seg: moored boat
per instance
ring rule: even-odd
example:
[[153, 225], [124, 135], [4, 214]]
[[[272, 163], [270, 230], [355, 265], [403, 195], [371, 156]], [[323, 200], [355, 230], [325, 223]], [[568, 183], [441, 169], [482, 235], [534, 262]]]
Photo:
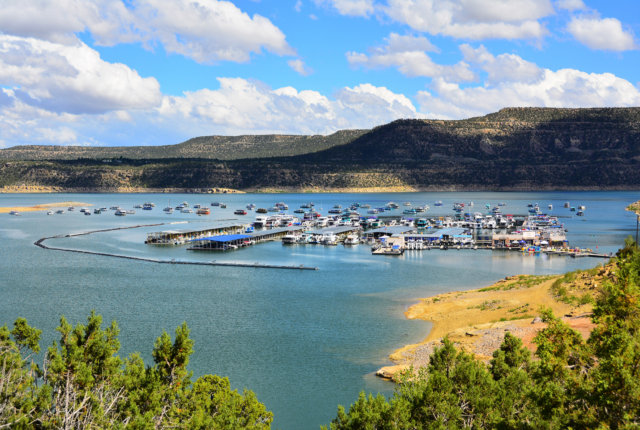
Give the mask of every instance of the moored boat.
[[125, 216], [127, 215], [125, 210], [118, 209], [115, 213], [116, 216]]

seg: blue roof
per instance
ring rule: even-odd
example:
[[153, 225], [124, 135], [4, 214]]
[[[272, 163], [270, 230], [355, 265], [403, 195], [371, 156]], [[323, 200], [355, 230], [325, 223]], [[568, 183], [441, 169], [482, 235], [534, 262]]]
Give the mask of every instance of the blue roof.
[[222, 235], [190, 240], [192, 241], [189, 242], [198, 241], [203, 241], [224, 242], [228, 242], [236, 240], [250, 238], [251, 236], [239, 234], [234, 234], [236, 235]]

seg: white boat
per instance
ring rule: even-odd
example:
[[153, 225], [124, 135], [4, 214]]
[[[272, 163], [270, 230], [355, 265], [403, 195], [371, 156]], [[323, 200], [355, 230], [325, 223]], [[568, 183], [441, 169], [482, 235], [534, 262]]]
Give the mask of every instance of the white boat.
[[325, 245], [336, 245], [337, 243], [337, 236], [332, 232], [324, 232], [322, 236], [321, 242]]
[[9, 212], [9, 215], [13, 215], [18, 216], [20, 215], [19, 211], [15, 210], [13, 210]]
[[258, 216], [257, 216], [254, 222], [254, 226], [257, 227], [265, 227], [268, 219], [269, 217], [264, 215], [260, 215]]
[[168, 212], [172, 212], [173, 210], [173, 208], [169, 206], [168, 206], [164, 208], [163, 211]]
[[316, 219], [316, 226], [321, 227], [326, 227], [328, 223], [328, 218], [326, 217], [320, 217]]
[[188, 209], [189, 205], [186, 201], [184, 203], [183, 201], [181, 205], [184, 207], [187, 207]]
[[106, 207], [101, 207], [100, 210], [102, 212], [104, 212], [108, 210]]
[[80, 209], [80, 212], [83, 213], [90, 211], [88, 209], [83, 207], [83, 208]]
[[48, 210], [47, 215], [52, 215], [55, 213], [53, 211], [49, 211]]
[[136, 214], [135, 210], [128, 210], [125, 212], [129, 215], [131, 215]]
[[380, 212], [376, 209], [371, 209], [367, 211], [367, 213], [372, 214], [377, 214]]
[[87, 211], [85, 212], [84, 213], [85, 216], [90, 216], [91, 214], [91, 212], [89, 211]]
[[138, 204], [137, 204], [133, 206], [134, 208], [141, 209], [142, 207], [142, 205]]
[[403, 202], [403, 205], [406, 206], [411, 206], [411, 203], [409, 202]]
[[552, 210], [553, 209], [553, 205], [551, 204], [549, 204], [548, 207], [549, 210]]
[[196, 204], [192, 207], [195, 209], [198, 209], [202, 207], [200, 204]]
[[283, 237], [282, 242], [284, 244], [294, 244], [299, 242], [300, 240], [300, 234], [289, 233]]
[[186, 207], [182, 209], [181, 208], [181, 213], [193, 213], [193, 210], [187, 207]]
[[252, 210], [256, 208], [256, 205], [254, 204], [248, 204], [247, 206], [246, 204], [246, 209], [248, 210]]
[[75, 209], [76, 208], [72, 206], [68, 208], [68, 211], [74, 211]]
[[144, 202], [143, 207], [145, 206], [152, 207], [152, 208], [157, 206], [153, 203], [145, 203]]
[[121, 209], [120, 209], [115, 212], [116, 217], [117, 216], [126, 216], [126, 211]]
[[360, 242], [359, 236], [355, 234], [351, 234], [347, 236], [344, 241], [344, 245], [358, 245]]
[[120, 210], [120, 207], [118, 206], [112, 206], [108, 209], [113, 210]]
[[101, 210], [99, 209], [95, 209], [93, 213], [96, 214], [101, 214]]
[[55, 212], [58, 214], [64, 214], [65, 212], [65, 211], [61, 209]]

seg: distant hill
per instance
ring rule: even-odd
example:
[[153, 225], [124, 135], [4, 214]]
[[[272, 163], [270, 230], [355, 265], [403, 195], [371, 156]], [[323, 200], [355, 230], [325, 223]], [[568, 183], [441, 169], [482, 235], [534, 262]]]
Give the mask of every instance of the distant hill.
[[[427, 120], [400, 120], [368, 130], [342, 131], [326, 137], [288, 136], [255, 136], [194, 138], [182, 144], [163, 147], [113, 148], [91, 148], [111, 155], [83, 155], [84, 160], [48, 158], [44, 152], [30, 157], [26, 155], [39, 153], [32, 147], [24, 147], [22, 154], [11, 148], [0, 152], [0, 174], [0, 186], [24, 185], [60, 187], [64, 189], [146, 188], [224, 188], [248, 191], [358, 191], [378, 189], [401, 190], [469, 190], [640, 189], [640, 108], [557, 109], [549, 108], [508, 108], [486, 116], [457, 121]], [[123, 157], [120, 163], [102, 163], [100, 157]], [[7, 155], [36, 161], [9, 161]], [[142, 157], [143, 151], [155, 151], [156, 157]], [[68, 158], [74, 152], [64, 152]]]
[[125, 158], [136, 159], [198, 158], [228, 160], [254, 158], [284, 157], [320, 151], [338, 145], [344, 144], [368, 132], [368, 130], [342, 130], [327, 136], [286, 135], [205, 136], [193, 138], [180, 144], [156, 146], [132, 146], [90, 147], [47, 145], [23, 145], [0, 150], [0, 159], [11, 160], [60, 160]]

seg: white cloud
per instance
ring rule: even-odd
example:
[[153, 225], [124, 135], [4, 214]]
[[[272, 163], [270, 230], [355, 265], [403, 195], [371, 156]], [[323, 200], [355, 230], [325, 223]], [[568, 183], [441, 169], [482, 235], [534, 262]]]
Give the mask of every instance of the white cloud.
[[219, 78], [221, 88], [217, 90], [202, 89], [194, 92], [186, 92], [183, 97], [166, 96], [158, 111], [163, 121], [168, 121], [172, 124], [185, 123], [192, 129], [195, 123], [200, 130], [208, 130], [209, 135], [214, 130], [223, 130], [229, 133], [245, 133], [249, 130], [259, 133], [275, 132], [284, 133], [314, 133], [318, 128], [326, 133], [346, 128], [368, 128], [400, 118], [413, 117], [421, 117], [409, 99], [402, 95], [396, 94], [385, 88], [364, 84], [352, 88], [346, 87], [334, 93], [335, 101], [315, 91], [299, 91], [291, 87], [286, 87], [274, 90], [259, 82], [252, 82], [239, 78]]
[[624, 30], [620, 21], [614, 18], [603, 18], [573, 17], [567, 26], [567, 31], [579, 42], [592, 49], [600, 50], [621, 51], [637, 49], [637, 45], [634, 39], [633, 33]]
[[303, 4], [301, 0], [297, 0], [296, 5], [295, 3], [294, 9], [297, 11], [295, 12], [300, 12], [302, 8]]
[[410, 77], [442, 77], [449, 81], [461, 82], [476, 80], [476, 74], [470, 70], [467, 64], [463, 62], [453, 65], [441, 65], [434, 63], [424, 51], [439, 51], [427, 39], [421, 36], [417, 37], [411, 36], [401, 36], [392, 32], [389, 37], [385, 39], [386, 45], [370, 49], [370, 55], [352, 52], [346, 54], [347, 60], [352, 67], [362, 66], [369, 69], [395, 67], [402, 73]]
[[112, 110], [143, 109], [158, 106], [161, 100], [160, 86], [155, 78], [143, 78], [134, 70], [123, 64], [104, 62], [96, 51], [79, 41], [72, 45], [63, 45], [30, 38], [26, 39], [14, 36], [0, 35], [0, 85], [15, 87], [11, 96], [23, 102], [52, 112], [87, 113], [100, 113]]
[[292, 59], [287, 62], [288, 65], [294, 70], [298, 73], [303, 76], [307, 76], [313, 73], [313, 69], [305, 65], [305, 62], [299, 59]]
[[5, 2], [0, 9], [0, 27], [4, 33], [25, 37], [32, 37], [55, 42], [74, 44], [77, 40], [74, 34], [86, 30], [90, 32], [98, 45], [111, 46], [120, 43], [140, 42], [150, 49], [157, 43], [161, 43], [166, 52], [180, 54], [202, 63], [224, 61], [247, 62], [252, 53], [260, 53], [263, 49], [279, 55], [293, 55], [294, 51], [285, 40], [285, 35], [268, 19], [256, 14], [251, 17], [230, 2], [214, 0], [134, 0], [128, 9], [121, 0], [22, 0], [18, 2]]
[[57, 129], [45, 128], [39, 128], [35, 130], [39, 135], [37, 139], [46, 143], [65, 144], [72, 144], [77, 142], [77, 137], [75, 131], [68, 127], [58, 127]]
[[310, 18], [313, 20], [317, 20], [318, 19], [316, 15], [312, 14], [310, 14], [309, 17]]
[[586, 10], [588, 9], [582, 0], [557, 0], [554, 6], [558, 9], [571, 11], [580, 10]]
[[340, 14], [350, 16], [367, 16], [373, 13], [375, 9], [373, 0], [314, 0], [315, 3], [319, 5], [326, 5], [331, 7], [338, 11]]
[[448, 83], [439, 78], [433, 80], [429, 87], [435, 94], [425, 91], [419, 92], [416, 97], [421, 107], [421, 111], [440, 118], [464, 118], [478, 116], [493, 112], [505, 107], [562, 107], [575, 108], [637, 106], [640, 102], [640, 92], [633, 84], [610, 73], [591, 74], [571, 69], [564, 69], [554, 72], [544, 68], [543, 78], [536, 82], [505, 82], [494, 86], [461, 88], [458, 84]]
[[498, 84], [502, 82], [518, 82], [532, 83], [536, 82], [543, 78], [545, 71], [533, 63], [529, 62], [514, 54], [501, 54], [496, 57], [492, 54], [482, 45], [476, 49], [466, 44], [460, 46], [465, 61], [477, 65], [487, 73], [487, 83], [492, 84]]
[[426, 32], [433, 35], [439, 34], [456, 38], [464, 38], [476, 40], [497, 38], [510, 39], [539, 39], [545, 36], [549, 31], [536, 20], [553, 14], [554, 10], [549, 0], [388, 0], [388, 5], [380, 7], [389, 17], [416, 30]]

